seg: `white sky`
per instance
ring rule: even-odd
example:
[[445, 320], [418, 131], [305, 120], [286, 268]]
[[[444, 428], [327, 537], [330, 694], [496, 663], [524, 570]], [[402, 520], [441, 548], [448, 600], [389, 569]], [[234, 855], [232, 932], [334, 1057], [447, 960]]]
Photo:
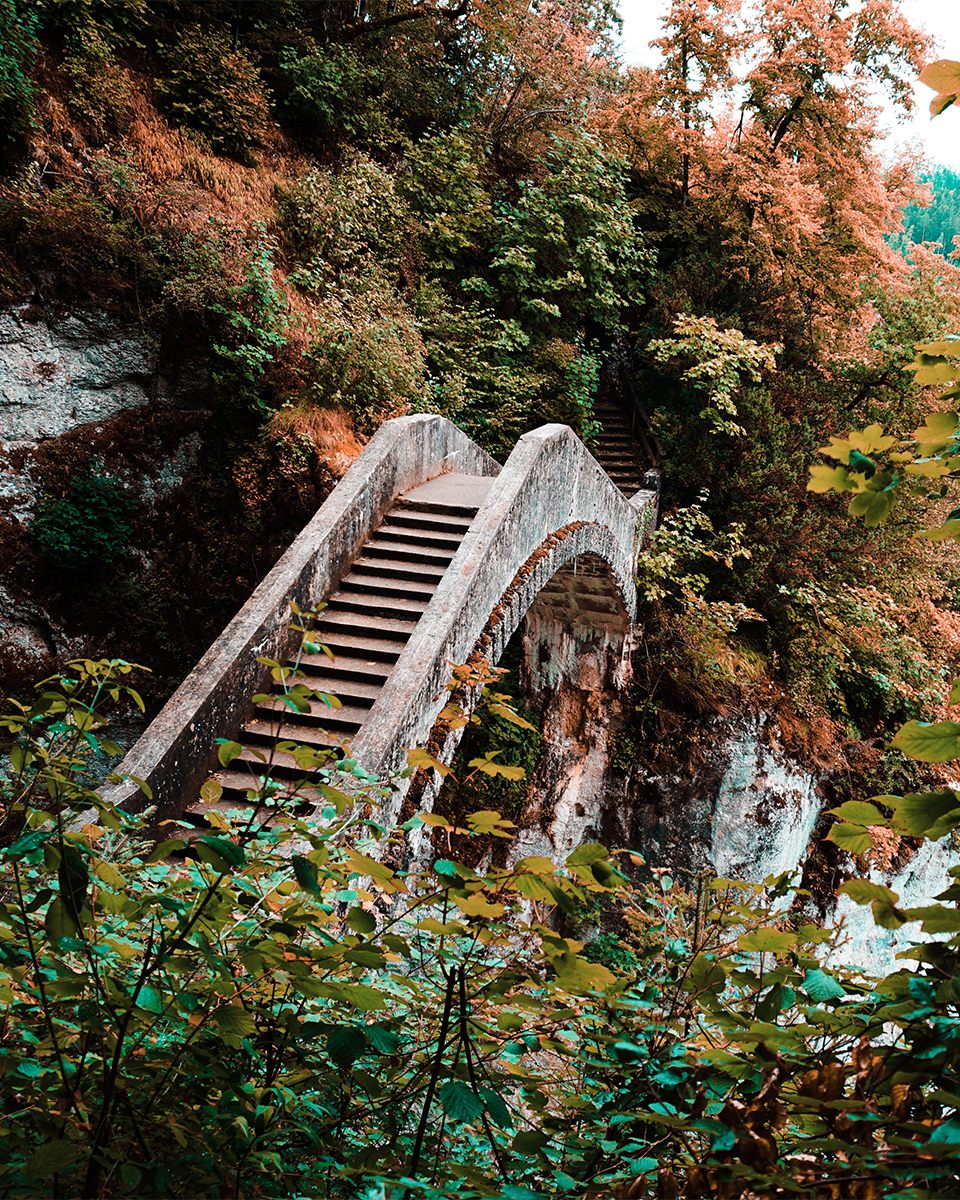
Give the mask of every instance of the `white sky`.
[[[885, 120], [892, 149], [902, 144], [913, 145], [920, 149], [928, 161], [960, 170], [960, 105], [954, 105], [937, 118], [930, 118], [929, 103], [935, 93], [924, 85], [915, 84], [916, 107], [911, 118], [901, 121], [882, 95], [876, 99], [885, 106]], [[669, 0], [619, 0], [624, 29], [621, 47], [624, 61], [649, 66], [657, 65], [658, 51], [649, 48], [649, 42], [661, 35], [660, 18], [669, 10]], [[935, 57], [960, 60], [960, 3], [956, 0], [900, 0], [900, 10], [914, 25], [925, 29], [937, 39], [938, 47]]]

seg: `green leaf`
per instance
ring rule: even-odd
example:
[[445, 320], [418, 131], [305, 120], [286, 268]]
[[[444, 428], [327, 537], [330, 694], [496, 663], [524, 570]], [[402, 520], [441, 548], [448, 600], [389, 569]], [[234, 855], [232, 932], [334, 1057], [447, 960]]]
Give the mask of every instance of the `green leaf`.
[[585, 843], [576, 849], [567, 857], [566, 862], [568, 866], [583, 865], [588, 865], [609, 859], [609, 852], [606, 847], [596, 843]]
[[[229, 839], [211, 835], [205, 835], [199, 839], [199, 843], [208, 845], [230, 863], [234, 867], [241, 867], [246, 865], [246, 856], [243, 846]], [[196, 841], [193, 846], [198, 846]]]
[[303, 856], [295, 853], [291, 859], [294, 870], [295, 878], [302, 889], [318, 898], [322, 896], [322, 890], [319, 885], [317, 871], [313, 863]]
[[542, 1151], [551, 1143], [551, 1139], [548, 1135], [537, 1130], [523, 1130], [512, 1139], [511, 1147], [515, 1153], [524, 1155], [535, 1154]]
[[488, 1087], [479, 1087], [478, 1092], [491, 1119], [499, 1128], [511, 1130], [515, 1127], [515, 1123], [507, 1105], [499, 1093]]
[[766, 927], [757, 930], [751, 931], [739, 937], [737, 943], [740, 950], [753, 953], [764, 953], [785, 954], [796, 944], [797, 936], [793, 931], [781, 931], [771, 927]]
[[939, 792], [920, 794], [909, 793], [900, 798], [890, 797], [890, 803], [894, 810], [892, 825], [897, 832], [911, 836], [926, 836], [936, 841], [960, 825], [960, 797], [953, 789]]
[[928, 1140], [927, 1145], [955, 1149], [960, 1147], [960, 1118], [955, 1116], [941, 1124], [935, 1129]]
[[862, 826], [874, 826], [886, 824], [886, 819], [877, 807], [872, 804], [862, 801], [848, 801], [836, 808], [827, 811], [831, 814], [837, 816], [846, 822]]
[[725, 989], [727, 981], [727, 975], [718, 962], [703, 953], [698, 953], [690, 964], [683, 982], [684, 990], [691, 994], [706, 992], [718, 994]]
[[127, 880], [110, 864], [99, 859], [94, 865], [94, 873], [101, 882], [116, 891], [123, 891], [127, 886]]
[[848, 464], [851, 471], [856, 474], [863, 474], [871, 478], [876, 473], [876, 464], [868, 457], [862, 454], [859, 450], [852, 448], [849, 453]]
[[227, 740], [222, 740], [218, 746], [217, 756], [221, 766], [226, 767], [242, 753], [243, 747], [235, 742]]
[[78, 924], [61, 898], [57, 897], [50, 904], [47, 910], [44, 923], [46, 935], [54, 948], [58, 947], [61, 938], [73, 938], [79, 935], [80, 929]]
[[61, 859], [58, 870], [58, 881], [61, 896], [73, 919], [78, 925], [81, 923], [80, 914], [86, 899], [89, 883], [89, 872], [83, 856], [69, 843], [65, 842], [61, 848]]
[[904, 914], [893, 905], [882, 900], [873, 900], [872, 907], [874, 921], [879, 927], [889, 929], [899, 929], [907, 919]]
[[851, 515], [864, 518], [864, 524], [868, 527], [873, 527], [883, 522], [892, 510], [894, 503], [894, 493], [892, 488], [884, 488], [880, 490], [869, 489], [859, 493], [852, 498], [849, 507]]
[[827, 974], [821, 969], [817, 968], [806, 973], [802, 985], [803, 989], [814, 1002], [819, 1003], [832, 999], [837, 999], [845, 996], [845, 990], [833, 977]]
[[27, 1175], [35, 1179], [47, 1178], [53, 1175], [67, 1171], [76, 1161], [80, 1153], [79, 1147], [65, 1138], [49, 1142], [37, 1148], [26, 1161], [23, 1169]]
[[849, 895], [857, 904], [862, 905], [878, 900], [894, 905], [899, 899], [898, 894], [886, 887], [864, 880], [857, 879], [848, 881], [839, 889], [839, 894]]
[[374, 932], [376, 928], [376, 919], [373, 913], [369, 912], [358, 906], [354, 906], [347, 912], [346, 923], [350, 929], [359, 934], [368, 934]]
[[825, 838], [852, 854], [860, 854], [872, 847], [872, 837], [862, 826], [847, 824], [838, 820], [833, 825]]
[[893, 745], [909, 756], [920, 761], [930, 763], [944, 763], [960, 757], [960, 723], [947, 720], [932, 724], [921, 723], [914, 720], [906, 723], [898, 732], [893, 741]]
[[343, 989], [345, 998], [355, 1007], [362, 1011], [374, 1011], [386, 1007], [386, 998], [383, 993], [369, 986], [360, 984], [352, 984], [347, 988]]
[[903, 915], [910, 920], [921, 920], [923, 933], [934, 934], [946, 933], [953, 934], [960, 932], [960, 912], [957, 908], [940, 905], [932, 905], [906, 910]]
[[219, 1030], [223, 1033], [232, 1035], [238, 1038], [246, 1037], [256, 1032], [256, 1021], [254, 1015], [238, 1005], [225, 1005], [214, 1012], [213, 1019]]
[[365, 1025], [364, 1030], [367, 1039], [375, 1050], [383, 1054], [393, 1054], [397, 1052], [402, 1044], [402, 1039], [398, 1034], [377, 1025]]
[[334, 1063], [341, 1068], [349, 1070], [353, 1064], [367, 1050], [367, 1039], [362, 1028], [356, 1025], [335, 1027], [328, 1031], [326, 1039], [326, 1049], [329, 1056]]
[[167, 839], [155, 845], [154, 849], [142, 860], [146, 864], [151, 864], [161, 861], [186, 848], [186, 842], [181, 839]]
[[577, 992], [602, 989], [617, 981], [616, 977], [605, 967], [600, 964], [592, 963], [571, 952], [567, 951], [555, 956], [551, 957], [551, 965], [557, 973], [558, 982], [565, 990]]
[[444, 1112], [454, 1120], [466, 1123], [471, 1123], [481, 1116], [484, 1108], [482, 1101], [466, 1084], [458, 1080], [451, 1080], [440, 1089], [438, 1096], [440, 1104]]

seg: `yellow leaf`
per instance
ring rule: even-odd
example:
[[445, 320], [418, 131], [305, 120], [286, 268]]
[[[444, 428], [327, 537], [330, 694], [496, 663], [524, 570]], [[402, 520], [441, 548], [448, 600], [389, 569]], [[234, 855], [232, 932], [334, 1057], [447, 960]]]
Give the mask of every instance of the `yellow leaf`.
[[940, 59], [933, 62], [924, 67], [919, 76], [919, 81], [938, 93], [960, 92], [960, 61]]
[[920, 445], [920, 454], [931, 455], [948, 446], [954, 439], [960, 425], [957, 413], [951, 410], [928, 413], [924, 425], [916, 430], [914, 435]]
[[490, 904], [483, 892], [478, 891], [465, 898], [456, 896], [452, 897], [457, 906], [466, 916], [489, 917], [498, 917], [504, 915], [505, 907], [501, 904]]
[[410, 766], [415, 768], [434, 769], [442, 776], [450, 775], [450, 769], [431, 755], [425, 750], [421, 748], [407, 749], [407, 759]]
[[807, 490], [817, 493], [825, 493], [832, 490], [843, 491], [852, 491], [854, 487], [850, 480], [849, 475], [845, 467], [831, 467], [823, 465], [810, 466], [810, 479], [807, 486]]
[[935, 541], [942, 541], [954, 539], [960, 540], [960, 520], [949, 520], [940, 527], [933, 529], [919, 532], [913, 536], [926, 540]]

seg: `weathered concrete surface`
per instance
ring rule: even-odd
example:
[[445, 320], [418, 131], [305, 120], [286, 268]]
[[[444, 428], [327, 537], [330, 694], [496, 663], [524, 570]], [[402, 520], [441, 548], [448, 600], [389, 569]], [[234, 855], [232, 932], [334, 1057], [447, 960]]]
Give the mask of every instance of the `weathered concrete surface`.
[[422, 501], [435, 504], [445, 504], [458, 507], [477, 508], [482, 506], [495, 480], [491, 477], [481, 477], [452, 472], [438, 477], [416, 487], [405, 493], [405, 499], [413, 502]]
[[[327, 500], [173, 696], [117, 770], [139, 777], [150, 784], [160, 819], [176, 813], [193, 799], [212, 766], [212, 746], [215, 737], [232, 735], [247, 714], [251, 696], [261, 688], [269, 672], [257, 657], [283, 658], [298, 636], [289, 630], [290, 600], [307, 609], [324, 598], [346, 573], [359, 548], [398, 495], [434, 477], [450, 472], [480, 475], [497, 475], [499, 465], [447, 420], [437, 416], [418, 415], [395, 419], [383, 425]], [[141, 808], [147, 803], [132, 783], [115, 787], [108, 797], [130, 808]]]
[[[535, 599], [565, 565], [579, 559], [591, 563], [570, 595], [577, 597], [578, 621], [584, 613], [622, 638], [636, 617], [635, 567], [641, 514], [622, 495], [572, 431], [567, 426], [547, 425], [521, 438], [487, 498], [356, 741], [353, 752], [368, 770], [382, 774], [403, 764], [405, 747], [425, 744], [445, 700], [444, 687], [450, 675], [450, 663], [463, 663], [478, 649], [493, 664]], [[449, 757], [455, 748], [451, 737], [443, 753]]]

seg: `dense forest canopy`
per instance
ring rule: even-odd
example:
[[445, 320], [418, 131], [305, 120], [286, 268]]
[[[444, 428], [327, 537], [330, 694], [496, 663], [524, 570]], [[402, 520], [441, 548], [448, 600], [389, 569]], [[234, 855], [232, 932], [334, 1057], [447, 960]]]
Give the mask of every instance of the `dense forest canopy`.
[[955, 249], [954, 239], [960, 234], [960, 174], [948, 168], [939, 166], [930, 171], [921, 172], [917, 177], [930, 188], [930, 202], [922, 207], [915, 204], [907, 206], [904, 210], [903, 221], [904, 236], [912, 243], [930, 242], [937, 245], [945, 256], [951, 255]]
[[[911, 534], [925, 512], [948, 517], [955, 430], [936, 420], [934, 388], [953, 379], [959, 272], [945, 257], [955, 176], [882, 161], [870, 88], [880, 83], [903, 108], [932, 48], [888, 0], [674, 0], [664, 20], [658, 69], [626, 68], [615, 55], [616, 6], [591, 0], [274, 0], [0, 0], [0, 301], [32, 321], [60, 311], [104, 311], [149, 333], [162, 355], [201, 354], [213, 380], [214, 428], [183, 505], [151, 509], [117, 482], [145, 433], [128, 422], [119, 440], [88, 432], [28, 451], [46, 497], [30, 523], [0, 514], [0, 562], [9, 588], [40, 592], [75, 625], [109, 635], [108, 654], [155, 667], [147, 705], [162, 701], [283, 548], [284, 540], [382, 420], [406, 412], [440, 412], [501, 458], [528, 428], [560, 420], [590, 439], [600, 367], [612, 352], [626, 358], [664, 448], [663, 522], [642, 565], [645, 641], [635, 718], [620, 753], [666, 764], [718, 714], [765, 705], [790, 746], [833, 770], [817, 880], [674, 881], [590, 844], [559, 869], [540, 857], [506, 873], [487, 855], [515, 826], [492, 810], [504, 795], [463, 767], [469, 811], [412, 818], [448, 857], [407, 874], [401, 831], [380, 862], [369, 840], [388, 835], [351, 810], [334, 769], [322, 823], [213, 831], [176, 873], [162, 859], [185, 848], [176, 838], [150, 853], [76, 776], [98, 724], [82, 714], [127, 692], [127, 667], [89, 660], [8, 718], [14, 769], [3, 812], [7, 881], [0, 913], [7, 1157], [0, 1168], [3, 1195], [195, 1195], [684, 1197], [950, 1195], [959, 1142], [955, 883], [939, 904], [907, 914], [892, 891], [858, 878], [874, 862], [960, 826], [943, 747], [905, 759], [888, 742], [901, 722], [940, 722], [960, 660], [955, 560]], [[818, 958], [828, 937], [803, 907], [824, 878], [838, 879], [891, 930], [912, 919], [953, 940], [923, 943], [904, 969], [877, 983]], [[517, 762], [530, 763], [537, 730], [486, 680], [491, 711], [513, 728]], [[839, 463], [808, 493], [807, 469], [827, 440]], [[579, 938], [601, 913], [619, 934], [586, 950]], [[880, 426], [920, 448], [877, 465], [893, 445]], [[885, 522], [908, 459], [915, 485]], [[926, 374], [913, 372], [916, 345], [927, 345]], [[60, 817], [87, 811], [76, 837]]]

